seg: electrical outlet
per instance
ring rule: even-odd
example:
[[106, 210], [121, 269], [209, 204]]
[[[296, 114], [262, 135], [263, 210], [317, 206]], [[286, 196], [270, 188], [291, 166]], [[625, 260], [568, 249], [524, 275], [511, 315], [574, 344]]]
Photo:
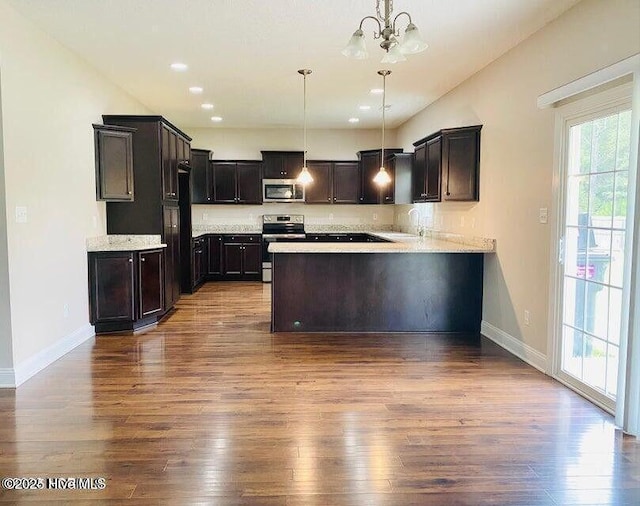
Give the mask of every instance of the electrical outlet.
[[92, 218], [93, 228], [96, 229], [98, 228], [98, 221], [97, 216], [93, 215]]
[[208, 214], [207, 212], [203, 212], [202, 214], [202, 218], [205, 223], [208, 219]]
[[69, 307], [68, 303], [64, 303], [63, 308], [63, 314], [64, 318], [68, 318], [69, 316]]
[[462, 229], [465, 225], [465, 218], [466, 217], [462, 216], [460, 218], [460, 225]]
[[471, 219], [471, 228], [474, 229], [475, 229], [476, 224], [476, 220], [473, 216]]
[[329, 216], [329, 220], [333, 220], [334, 218], [334, 217], [333, 213], [330, 213]]
[[377, 221], [378, 219], [378, 215], [377, 213], [373, 213], [373, 217], [372, 215], [373, 221]]
[[524, 310], [524, 324], [527, 326], [531, 325], [530, 324], [530, 314], [529, 310]]
[[540, 208], [539, 211], [539, 221], [542, 225], [548, 223], [548, 208]]
[[27, 211], [27, 207], [23, 206], [16, 206], [15, 211], [15, 217], [16, 223], [27, 223], [28, 219]]

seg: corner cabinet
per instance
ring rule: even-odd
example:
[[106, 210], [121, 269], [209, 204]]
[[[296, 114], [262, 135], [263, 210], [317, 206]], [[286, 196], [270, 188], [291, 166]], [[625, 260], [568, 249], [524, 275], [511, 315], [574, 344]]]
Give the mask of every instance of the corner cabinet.
[[385, 167], [388, 173], [391, 178], [391, 182], [383, 187], [377, 185], [373, 180], [381, 166], [381, 150], [368, 150], [358, 152], [360, 164], [361, 188], [359, 202], [361, 204], [386, 204], [403, 203], [401, 202], [396, 202], [395, 195], [396, 182], [395, 163], [390, 163], [393, 156], [404, 151], [400, 148], [384, 149], [385, 159]]
[[480, 132], [482, 125], [468, 127], [445, 129], [430, 135], [414, 143], [415, 148], [412, 175], [412, 202], [467, 201], [479, 201], [479, 193]]
[[119, 201], [126, 202], [134, 200], [133, 153], [133, 134], [137, 129], [94, 124], [95, 169], [96, 173], [96, 201]]
[[139, 251], [92, 252], [88, 254], [90, 322], [95, 328], [97, 333], [129, 331], [133, 331], [156, 322], [164, 314], [164, 292], [163, 287], [164, 265], [164, 254], [162, 249]]

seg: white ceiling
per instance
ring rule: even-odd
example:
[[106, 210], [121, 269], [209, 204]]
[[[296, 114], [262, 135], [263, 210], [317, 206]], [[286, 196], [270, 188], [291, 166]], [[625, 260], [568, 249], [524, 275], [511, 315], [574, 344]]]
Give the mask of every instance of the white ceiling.
[[[377, 70], [387, 67], [394, 72], [387, 79], [388, 125], [396, 127], [578, 2], [580, 0], [395, 0], [395, 12], [408, 11], [430, 47], [425, 52], [409, 56], [407, 61], [393, 65], [380, 64], [383, 51], [372, 38], [374, 24], [368, 21], [364, 26], [370, 56], [369, 60], [350, 60], [339, 53], [364, 16], [375, 15], [375, 0], [8, 0], [19, 11], [151, 109], [181, 127], [300, 127], [302, 120], [302, 78], [296, 71], [302, 67], [314, 70], [307, 80], [308, 128], [355, 128], [346, 120], [353, 116], [361, 118], [356, 128], [371, 128], [380, 125], [381, 97], [369, 95], [369, 89], [382, 86]], [[178, 61], [189, 64], [188, 72], [178, 73], [169, 69], [170, 63]], [[201, 85], [205, 91], [200, 97], [189, 93], [188, 86]], [[199, 105], [207, 100], [215, 105], [214, 111], [203, 111]], [[223, 116], [223, 122], [214, 125], [209, 118], [213, 115]], [[359, 111], [358, 105], [372, 105], [368, 112]], [[406, 25], [403, 16], [400, 21], [403, 30]]]

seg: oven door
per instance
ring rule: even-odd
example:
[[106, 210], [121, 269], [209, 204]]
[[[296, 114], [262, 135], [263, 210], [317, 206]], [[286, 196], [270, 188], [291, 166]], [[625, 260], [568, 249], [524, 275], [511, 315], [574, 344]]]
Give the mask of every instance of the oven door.
[[263, 179], [263, 202], [304, 202], [305, 197], [304, 186], [292, 179]]

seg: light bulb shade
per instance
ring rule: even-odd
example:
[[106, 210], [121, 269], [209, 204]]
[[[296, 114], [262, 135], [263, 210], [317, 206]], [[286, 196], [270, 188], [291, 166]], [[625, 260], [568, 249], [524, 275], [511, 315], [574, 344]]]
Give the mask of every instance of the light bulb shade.
[[309, 169], [305, 166], [304, 166], [301, 171], [296, 180], [299, 183], [304, 185], [314, 182], [313, 178], [308, 170]]
[[400, 45], [401, 44], [397, 43], [393, 45], [386, 53], [384, 57], [382, 58], [381, 63], [389, 63], [391, 64], [406, 61], [405, 57], [400, 50]]
[[404, 37], [399, 49], [404, 54], [413, 54], [421, 52], [427, 49], [428, 45], [422, 38], [417, 27], [412, 23], [410, 23], [405, 31]]
[[373, 179], [373, 182], [380, 186], [386, 185], [390, 183], [391, 182], [391, 178], [384, 167], [382, 166], [381, 166], [379, 171]]
[[342, 50], [342, 54], [345, 56], [356, 59], [364, 59], [368, 58], [368, 54], [367, 50], [363, 31], [361, 29], [357, 29], [353, 34], [346, 47]]

